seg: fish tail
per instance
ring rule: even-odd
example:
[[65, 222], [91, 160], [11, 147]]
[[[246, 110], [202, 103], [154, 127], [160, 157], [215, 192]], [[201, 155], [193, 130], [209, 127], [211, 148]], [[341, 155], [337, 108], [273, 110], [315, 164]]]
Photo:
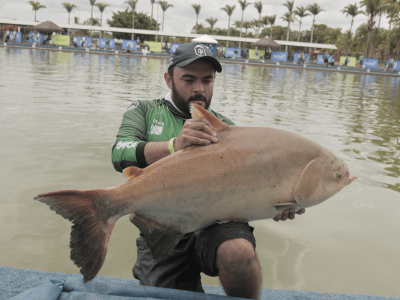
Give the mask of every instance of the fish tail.
[[94, 190], [79, 191], [77, 190], [67, 190], [43, 194], [33, 198], [46, 204], [55, 212], [73, 223], [71, 234], [70, 246], [71, 250], [71, 258], [80, 269], [80, 273], [83, 274], [85, 283], [93, 279], [101, 269], [105, 259], [109, 240], [115, 223], [109, 224], [102, 219], [94, 207], [95, 200], [100, 198], [105, 199], [106, 195], [100, 189]]

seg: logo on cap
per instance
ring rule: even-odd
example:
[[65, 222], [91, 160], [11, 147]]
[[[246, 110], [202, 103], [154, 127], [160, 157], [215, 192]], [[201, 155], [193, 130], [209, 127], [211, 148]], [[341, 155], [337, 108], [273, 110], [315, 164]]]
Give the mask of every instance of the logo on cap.
[[206, 56], [206, 52], [204, 48], [200, 45], [197, 45], [194, 49], [196, 55], [201, 56]]

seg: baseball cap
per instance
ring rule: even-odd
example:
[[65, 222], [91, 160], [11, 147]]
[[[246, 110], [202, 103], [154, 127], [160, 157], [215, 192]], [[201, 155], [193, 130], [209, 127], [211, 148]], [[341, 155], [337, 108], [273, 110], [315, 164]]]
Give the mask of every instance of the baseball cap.
[[205, 60], [210, 62], [213, 66], [216, 71], [220, 73], [223, 70], [218, 60], [213, 57], [212, 53], [207, 46], [199, 43], [186, 43], [188, 44], [183, 44], [178, 47], [172, 55], [169, 61], [168, 70], [169, 70], [175, 66], [184, 67], [190, 64], [199, 59]]

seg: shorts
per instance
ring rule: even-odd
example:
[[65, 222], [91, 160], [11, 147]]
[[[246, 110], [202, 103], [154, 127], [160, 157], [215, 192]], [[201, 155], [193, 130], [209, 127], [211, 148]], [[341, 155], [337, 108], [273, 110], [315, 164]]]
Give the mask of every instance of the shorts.
[[324, 59], [324, 63], [328, 63], [328, 59]]
[[136, 240], [137, 249], [137, 260], [133, 268], [133, 274], [135, 278], [139, 280], [141, 285], [167, 288], [197, 292], [204, 292], [201, 281], [200, 272], [212, 277], [218, 276], [218, 270], [215, 265], [217, 248], [224, 242], [231, 239], [243, 238], [251, 243], [255, 250], [256, 244], [253, 232], [254, 228], [245, 223], [235, 222], [231, 222], [223, 224], [216, 224], [204, 229], [185, 235], [171, 252], [161, 261], [155, 261], [147, 242], [140, 238]]

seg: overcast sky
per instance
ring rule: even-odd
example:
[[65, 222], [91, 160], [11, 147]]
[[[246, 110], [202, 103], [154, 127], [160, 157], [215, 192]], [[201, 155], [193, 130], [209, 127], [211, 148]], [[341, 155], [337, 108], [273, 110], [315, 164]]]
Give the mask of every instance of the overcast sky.
[[[168, 2], [175, 6], [168, 9], [165, 14], [165, 22], [164, 29], [176, 33], [189, 33], [196, 22], [196, 16], [191, 4], [199, 4], [202, 6], [199, 16], [199, 23], [209, 26], [205, 19], [212, 17], [218, 19], [215, 27], [227, 28], [228, 24], [228, 17], [226, 13], [219, 9], [227, 5], [236, 5], [236, 8], [231, 18], [231, 23], [237, 20], [241, 21], [241, 11], [239, 3], [233, 0], [169, 0]], [[69, 1], [79, 7], [71, 11], [71, 23], [74, 16], [79, 17], [81, 23], [90, 17], [91, 8], [89, 0], [39, 0], [39, 2], [48, 8], [37, 11], [37, 20], [41, 21], [45, 21], [49, 20], [59, 24], [68, 23], [68, 13], [60, 3]], [[316, 23], [323, 23], [331, 27], [344, 29], [343, 31], [350, 29], [351, 17], [347, 17], [339, 12], [350, 3], [355, 4], [356, 0], [295, 0], [295, 7], [300, 6], [305, 6], [317, 2], [325, 11], [316, 16]], [[3, 17], [27, 21], [34, 21], [34, 13], [28, 1], [16, 0], [0, 0], [0, 17]], [[282, 0], [262, 0], [263, 6], [262, 16], [277, 14], [277, 20], [276, 25], [287, 25], [280, 19], [287, 8], [281, 4], [287, 2]], [[105, 20], [112, 18], [112, 11], [125, 10], [127, 6], [124, 0], [99, 0], [96, 2], [104, 2], [110, 5], [103, 14], [103, 25], [108, 26]], [[136, 11], [151, 14], [151, 7], [150, 0], [138, 0]], [[258, 13], [253, 4], [244, 11], [244, 20], [250, 21], [254, 19], [258, 19]], [[363, 23], [366, 23], [367, 17], [363, 15], [359, 15], [355, 18], [353, 30]], [[309, 29], [312, 24], [312, 17], [303, 18], [302, 29]], [[382, 16], [381, 27], [388, 28], [388, 23], [386, 18]], [[93, 10], [94, 17], [100, 18], [100, 12], [96, 6]], [[162, 23], [162, 11], [159, 7], [158, 16], [158, 22]], [[290, 26], [294, 30], [298, 30], [299, 23], [296, 22]], [[157, 10], [154, 4], [154, 18], [156, 18]]]

